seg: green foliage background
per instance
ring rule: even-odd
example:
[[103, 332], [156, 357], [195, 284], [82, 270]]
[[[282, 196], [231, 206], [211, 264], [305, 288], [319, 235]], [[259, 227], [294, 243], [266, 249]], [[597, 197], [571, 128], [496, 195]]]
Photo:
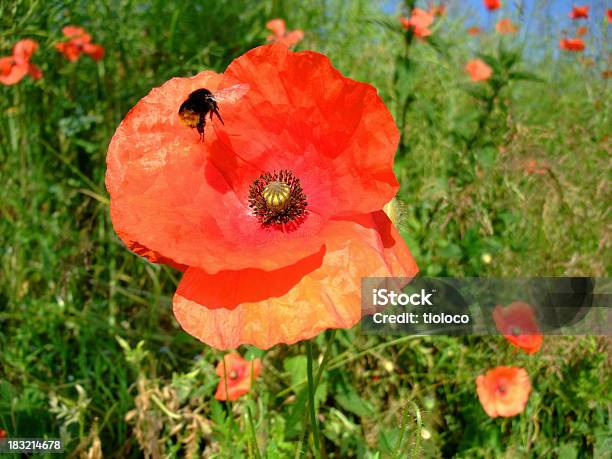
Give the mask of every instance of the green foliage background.
[[[73, 457], [180, 457], [292, 457], [311, 454], [307, 436], [303, 443], [306, 363], [302, 346], [278, 346], [267, 352], [245, 347], [240, 353], [263, 358], [264, 369], [251, 395], [229, 406], [211, 399], [218, 381], [213, 368], [221, 356], [181, 331], [171, 314], [171, 297], [179, 279], [176, 271], [147, 263], [125, 249], [112, 230], [104, 181], [106, 147], [117, 125], [137, 100], [172, 76], [192, 74], [206, 68], [222, 72], [233, 58], [266, 41], [265, 21], [280, 16], [307, 34], [297, 48], [324, 52], [345, 75], [376, 86], [403, 130], [396, 165], [404, 205], [401, 230], [424, 274], [446, 276], [610, 275], [610, 171], [611, 131], [609, 82], [599, 76], [608, 56], [601, 53], [592, 67], [587, 60], [546, 51], [536, 59], [525, 51], [535, 40], [485, 34], [478, 38], [467, 37], [461, 13], [437, 20], [431, 40], [423, 44], [401, 30], [396, 16], [384, 14], [380, 3], [361, 0], [261, 1], [71, 1], [0, 0], [0, 51], [7, 56], [16, 40], [30, 36], [41, 44], [32, 60], [44, 70], [43, 79], [0, 88], [0, 241], [0, 426], [13, 437], [62, 437]], [[327, 457], [604, 457], [612, 451], [609, 339], [594, 337], [546, 337], [542, 351], [533, 357], [517, 353], [501, 338], [402, 337], [397, 339], [362, 336], [356, 329], [337, 332], [316, 398]], [[500, 363], [525, 366], [535, 387], [525, 413], [511, 419], [488, 419], [476, 399], [474, 378]], [[108, 53], [99, 64], [86, 57], [71, 64], [53, 49], [67, 23], [84, 26]], [[496, 78], [485, 84], [472, 84], [463, 73], [464, 64], [478, 53], [494, 67]], [[546, 167], [546, 174], [526, 174], [524, 162], [533, 159]], [[326, 336], [315, 339], [315, 352], [324, 353]]]

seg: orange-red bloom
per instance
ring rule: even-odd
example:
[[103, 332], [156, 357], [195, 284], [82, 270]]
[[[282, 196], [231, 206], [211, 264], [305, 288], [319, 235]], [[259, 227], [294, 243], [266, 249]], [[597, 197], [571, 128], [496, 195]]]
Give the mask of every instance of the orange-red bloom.
[[442, 16], [446, 14], [446, 7], [443, 3], [439, 5], [432, 5], [430, 8], [430, 13], [434, 16]]
[[62, 31], [65, 37], [69, 39], [68, 41], [59, 43], [55, 45], [56, 49], [63, 54], [70, 61], [77, 61], [82, 53], [87, 55], [96, 61], [98, 61], [102, 59], [104, 55], [104, 48], [98, 44], [91, 43], [91, 35], [86, 32], [83, 28], [75, 26], [67, 26], [62, 29]]
[[517, 301], [510, 304], [506, 307], [499, 305], [495, 307], [492, 314], [497, 329], [513, 345], [522, 349], [528, 354], [532, 354], [536, 352], [540, 349], [543, 339], [536, 321], [532, 306], [526, 303]]
[[261, 369], [261, 361], [257, 358], [252, 361], [245, 361], [238, 353], [232, 352], [224, 356], [223, 360], [219, 362], [216, 368], [216, 373], [221, 379], [219, 382], [215, 395], [215, 399], [220, 400], [235, 400], [250, 391], [252, 382], [258, 377]]
[[267, 37], [267, 41], [279, 43], [284, 45], [290, 47], [300, 42], [304, 36], [304, 32], [299, 29], [287, 32], [285, 22], [285, 20], [276, 18], [278, 19], [273, 19], [267, 22], [266, 27], [273, 32]]
[[514, 24], [512, 22], [510, 19], [504, 18], [506, 19], [500, 19], [496, 25], [496, 31], [501, 34], [506, 34], [515, 33], [518, 31], [518, 27]]
[[476, 379], [478, 397], [484, 410], [490, 417], [494, 418], [498, 416], [505, 417], [509, 417], [514, 416], [524, 411], [531, 391], [531, 386], [527, 372], [523, 368], [517, 367], [512, 367], [500, 366], [486, 372], [484, 375], [479, 375]]
[[[207, 71], [190, 78], [174, 78], [142, 99], [128, 114], [115, 133], [108, 150], [106, 184], [111, 200], [111, 216], [118, 235], [131, 248], [152, 261], [176, 265], [185, 271], [174, 298], [174, 315], [186, 331], [211, 346], [226, 349], [249, 343], [264, 348], [311, 338], [324, 329], [352, 327], [360, 318], [360, 281], [365, 276], [413, 277], [418, 269], [399, 233], [381, 209], [395, 194], [399, 186], [391, 168], [399, 137], [393, 118], [372, 86], [343, 77], [322, 54], [309, 51], [295, 53], [275, 43], [253, 49], [230, 64], [223, 75]], [[214, 93], [240, 83], [250, 89], [237, 101], [218, 100], [224, 123], [208, 122], [203, 142], [197, 132], [179, 122], [178, 109], [192, 92], [205, 87]], [[271, 201], [270, 193], [276, 193], [280, 203]]]
[[530, 159], [526, 161], [525, 166], [525, 170], [527, 174], [531, 174], [542, 175], [546, 174], [548, 172], [548, 168], [539, 164], [536, 160], [532, 159]]
[[499, 0], [483, 0], [484, 5], [489, 11], [493, 11], [499, 9], [501, 6], [501, 1]]
[[467, 33], [472, 36], [475, 36], [480, 34], [481, 33], [481, 29], [478, 27], [471, 27], [467, 29]]
[[420, 38], [424, 38], [431, 35], [432, 31], [428, 27], [434, 22], [434, 15], [431, 13], [419, 8], [413, 8], [410, 18], [400, 18], [400, 19], [405, 30], [412, 28], [415, 35]]
[[588, 28], [585, 26], [579, 26], [576, 31], [576, 35], [579, 37], [581, 37], [587, 34], [588, 32]]
[[583, 18], [586, 19], [588, 18], [589, 10], [589, 6], [583, 5], [585, 6], [578, 6], [574, 5], [571, 12], [567, 15], [573, 20], [575, 20]]
[[0, 439], [3, 439], [7, 437], [7, 434], [5, 430], [1, 429], [0, 430]]
[[608, 22], [612, 22], [612, 9], [608, 9], [607, 12], [607, 14]]
[[562, 38], [559, 45], [561, 50], [576, 52], [584, 51], [585, 47], [585, 44], [583, 40], [579, 38]]
[[33, 79], [37, 80], [41, 78], [43, 72], [35, 65], [30, 63], [31, 57], [38, 47], [37, 42], [31, 39], [24, 39], [17, 42], [14, 46], [12, 56], [9, 56], [0, 58], [0, 83], [7, 85], [15, 84], [22, 80], [28, 73]]
[[487, 80], [491, 77], [493, 72], [490, 66], [480, 59], [473, 59], [468, 62], [465, 67], [465, 70], [474, 82], [478, 82]]

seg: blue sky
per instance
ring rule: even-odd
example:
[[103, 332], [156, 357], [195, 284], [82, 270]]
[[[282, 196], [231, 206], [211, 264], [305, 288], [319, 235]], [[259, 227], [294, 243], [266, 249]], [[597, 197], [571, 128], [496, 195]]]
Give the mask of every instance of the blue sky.
[[[607, 7], [612, 6], [608, 0], [579, 0], [575, 2], [566, 0], [502, 0], [503, 8], [507, 11], [516, 11], [518, 5], [524, 5], [525, 9], [530, 11], [535, 8], [542, 7], [556, 15], [567, 16], [573, 4], [582, 5], [588, 5], [593, 13], [599, 13], [600, 17]], [[490, 13], [484, 8], [482, 0], [439, 0], [433, 3], [444, 3], [455, 10], [468, 9], [479, 11], [482, 16]], [[385, 10], [392, 11], [399, 5], [403, 3], [401, 0], [389, 0], [385, 2]], [[426, 4], [429, 2], [425, 1], [421, 4]]]
[[[606, 0], [579, 0], [575, 2], [568, 0], [502, 0], [502, 9], [491, 13], [483, 6], [483, 0], [418, 0], [419, 6], [426, 6], [430, 1], [435, 4], [443, 3], [447, 5], [452, 15], [460, 15], [472, 12], [477, 13], [482, 23], [486, 24], [491, 16], [508, 15], [517, 17], [522, 7], [523, 13], [523, 19], [549, 20], [553, 18], [562, 26], [571, 22], [568, 16], [573, 4], [590, 6], [590, 17], [587, 22], [600, 21], [605, 17], [606, 8], [612, 7], [612, 1]], [[383, 2], [385, 11], [391, 13], [399, 10], [404, 1], [399, 0], [387, 0]]]
[[[607, 25], [606, 9], [612, 6], [612, 0], [502, 0], [502, 9], [490, 13], [483, 5], [483, 0], [418, 0], [417, 5], [425, 8], [430, 4], [445, 4], [448, 8], [449, 16], [455, 18], [464, 18], [466, 27], [476, 26], [489, 30], [493, 29], [495, 24], [499, 18], [510, 18], [514, 22], [520, 24], [520, 36], [525, 39], [542, 38], [537, 45], [531, 40], [533, 52], [535, 48], [546, 49], [555, 49], [550, 47], [551, 43], [557, 43], [562, 36], [575, 37], [575, 30], [578, 25], [584, 25], [588, 27], [589, 33], [585, 38], [587, 45], [587, 55], [598, 54], [604, 55], [612, 51], [612, 25]], [[568, 16], [573, 4], [590, 6], [589, 19], [585, 20], [572, 21]], [[383, 0], [383, 9], [388, 13], [396, 13], [400, 11], [404, 2], [400, 0]]]

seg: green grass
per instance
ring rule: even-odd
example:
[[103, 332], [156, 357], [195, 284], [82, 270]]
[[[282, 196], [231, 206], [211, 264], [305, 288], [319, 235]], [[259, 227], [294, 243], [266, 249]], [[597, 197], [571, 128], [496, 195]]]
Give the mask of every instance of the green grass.
[[[311, 456], [312, 439], [303, 437], [307, 397], [305, 345], [277, 346], [267, 352], [245, 347], [240, 353], [263, 358], [263, 370], [252, 393], [234, 404], [221, 404], [212, 398], [218, 380], [213, 370], [221, 355], [182, 332], [171, 314], [171, 298], [181, 273], [146, 262], [125, 249], [111, 227], [104, 181], [106, 147], [117, 125], [137, 100], [172, 76], [192, 74], [207, 67], [221, 72], [233, 58], [265, 41], [267, 18], [285, 17], [290, 28], [304, 28], [307, 37], [297, 48], [324, 52], [345, 75], [375, 84], [397, 119], [403, 135], [395, 166], [405, 207], [401, 228], [423, 274], [457, 276], [610, 275], [610, 154], [612, 147], [610, 84], [575, 56], [555, 57], [551, 51], [536, 61], [511, 38], [504, 38], [505, 50], [516, 54], [516, 68], [536, 74], [542, 81], [512, 80], [502, 89], [481, 129], [477, 126], [487, 101], [474, 99], [474, 85], [463, 75], [463, 64], [478, 51], [499, 57], [499, 37], [486, 35], [480, 44], [464, 35], [461, 19], [439, 21], [430, 44], [411, 42], [409, 58], [395, 17], [384, 15], [379, 5], [364, 1], [300, 1], [300, 9], [288, 1], [231, 2], [95, 1], [0, 1], [0, 48], [6, 56], [17, 39], [31, 36], [41, 44], [33, 59], [44, 71], [43, 79], [0, 88], [0, 241], [0, 426], [13, 437], [61, 437], [74, 457], [101, 449], [106, 457], [182, 457], [205, 453], [217, 457], [295, 457], [298, 444]], [[360, 335], [359, 328], [339, 331], [330, 345], [330, 359], [314, 397], [323, 445], [329, 457], [435, 457], [604, 457], [611, 452], [610, 341], [602, 337], [546, 337], [542, 350], [533, 357], [514, 352], [502, 337], [377, 337]], [[474, 377], [499, 363], [525, 366], [535, 387], [525, 413], [505, 420], [487, 418], [476, 397]], [[53, 48], [66, 24], [83, 25], [108, 52], [100, 64], [86, 58], [69, 64]], [[524, 164], [530, 158], [548, 166], [544, 175], [526, 174]], [[326, 351], [326, 333], [313, 340], [315, 359]]]

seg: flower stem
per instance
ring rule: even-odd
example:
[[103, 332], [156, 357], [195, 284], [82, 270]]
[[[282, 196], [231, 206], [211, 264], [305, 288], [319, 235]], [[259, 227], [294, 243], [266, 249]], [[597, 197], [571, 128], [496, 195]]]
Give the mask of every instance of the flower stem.
[[308, 398], [311, 426], [313, 435], [315, 455], [316, 457], [320, 457], [319, 431], [316, 413], [315, 402], [316, 383], [315, 383], [313, 375], [313, 358], [312, 345], [310, 341], [306, 341], [307, 359], [307, 368], [308, 390]]

